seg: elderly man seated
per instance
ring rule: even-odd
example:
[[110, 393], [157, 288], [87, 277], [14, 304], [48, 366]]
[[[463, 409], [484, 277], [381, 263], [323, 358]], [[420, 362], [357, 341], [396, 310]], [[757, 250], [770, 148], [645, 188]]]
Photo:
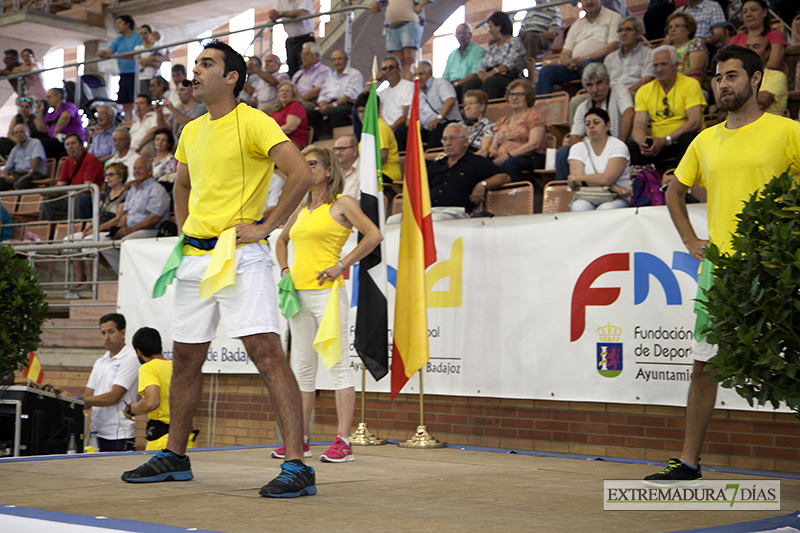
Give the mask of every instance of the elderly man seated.
[[345, 183], [343, 194], [360, 201], [360, 165], [359, 146], [358, 141], [355, 136], [351, 134], [340, 136], [336, 141], [333, 150], [340, 163]]
[[331, 62], [334, 70], [324, 83], [318, 97], [318, 106], [308, 113], [309, 126], [313, 127], [315, 140], [326, 140], [332, 138], [333, 129], [347, 124], [352, 113], [353, 103], [361, 92], [364, 85], [363, 76], [358, 70], [348, 66], [348, 55], [342, 50], [335, 50], [331, 56]]
[[462, 87], [465, 82], [473, 78], [477, 78], [477, 72], [482, 62], [486, 52], [484, 48], [472, 41], [472, 27], [468, 24], [464, 23], [459, 25], [456, 29], [455, 36], [460, 46], [451, 52], [447, 59], [445, 69], [441, 76], [452, 84], [460, 98]]
[[125, 164], [128, 169], [128, 175], [124, 181], [129, 184], [132, 183], [134, 178], [133, 173], [134, 164], [139, 155], [131, 149], [131, 137], [128, 129], [117, 129], [112, 136], [112, 138], [116, 152], [106, 163], [106, 166], [112, 163], [119, 162]]
[[[502, 172], [500, 168], [487, 158], [475, 154], [469, 150], [468, 127], [462, 123], [458, 122], [446, 125], [442, 139], [445, 154], [428, 164], [427, 171], [430, 190], [432, 220], [445, 220], [467, 218], [473, 210], [484, 198], [487, 191], [495, 189], [511, 181], [509, 175]], [[400, 221], [401, 215], [393, 215], [387, 219], [387, 223], [395, 223]]]
[[564, 145], [558, 149], [556, 157], [556, 180], [566, 180], [569, 173], [569, 165], [568, 158], [570, 147], [579, 142], [586, 136], [585, 121], [586, 112], [591, 108], [596, 107], [604, 110], [609, 114], [610, 120], [609, 135], [626, 142], [632, 130], [634, 114], [634, 108], [632, 96], [626, 87], [621, 85], [612, 86], [607, 68], [603, 63], [592, 63], [585, 68], [582, 77], [583, 87], [587, 90], [589, 97], [578, 104], [573, 119], [570, 135], [566, 137]]
[[113, 135], [116, 130], [114, 123], [116, 114], [112, 106], [104, 105], [97, 108], [97, 126], [91, 133], [91, 144], [87, 152], [97, 157], [103, 163], [109, 159], [114, 155], [115, 151], [113, 140]]
[[452, 85], [443, 78], [434, 78], [431, 63], [425, 59], [418, 63], [417, 72], [420, 84], [420, 122], [424, 130], [422, 134], [423, 141], [427, 142], [427, 148], [437, 148], [442, 147], [441, 140], [444, 128], [448, 123], [461, 121], [462, 118], [458, 108], [456, 93]]
[[3, 179], [0, 179], [0, 190], [18, 189], [26, 189], [32, 187], [32, 181], [45, 178], [48, 172], [45, 152], [42, 143], [37, 139], [30, 137], [30, 128], [24, 124], [17, 124], [13, 129], [13, 134], [17, 144], [11, 151], [3, 171]]
[[[152, 165], [149, 159], [145, 157], [139, 157], [134, 164], [134, 184], [129, 191], [124, 204], [124, 211], [119, 228], [115, 234], [105, 237], [106, 239], [121, 240], [157, 237], [159, 224], [169, 219], [169, 197], [165, 190], [152, 176]], [[120, 248], [109, 248], [101, 251], [101, 255], [115, 272], [119, 273]]]
[[321, 48], [319, 44], [312, 42], [305, 42], [303, 46], [301, 54], [301, 68], [292, 76], [291, 80], [297, 87], [302, 99], [301, 103], [307, 113], [313, 110], [317, 107], [317, 100], [320, 93], [325, 82], [331, 74], [331, 69], [320, 62], [321, 52]]
[[654, 79], [652, 59], [653, 51], [641, 40], [644, 30], [642, 22], [634, 16], [626, 16], [620, 22], [617, 31], [620, 45], [619, 49], [610, 53], [605, 57], [604, 62], [609, 74], [611, 84], [615, 86], [620, 85], [635, 93], [641, 86]]
[[130, 129], [131, 146], [134, 151], [140, 154], [151, 158], [155, 153], [152, 142], [157, 128], [157, 117], [149, 96], [141, 94], [136, 97], [134, 106], [136, 115]]
[[677, 157], [679, 162], [689, 145], [703, 126], [703, 110], [707, 104], [698, 81], [678, 72], [679, 57], [676, 49], [668, 44], [654, 49], [653, 60], [655, 79], [639, 89], [635, 99], [635, 114], [631, 142], [628, 143], [631, 156], [631, 164], [638, 165], [656, 163], [668, 158]]
[[279, 72], [282, 63], [279, 57], [273, 54], [264, 55], [263, 68], [261, 59], [253, 56], [247, 63], [247, 81], [244, 86], [244, 90], [240, 94], [239, 99], [269, 114], [276, 110], [275, 102], [277, 101], [277, 86], [284, 81], [290, 81], [288, 74]]

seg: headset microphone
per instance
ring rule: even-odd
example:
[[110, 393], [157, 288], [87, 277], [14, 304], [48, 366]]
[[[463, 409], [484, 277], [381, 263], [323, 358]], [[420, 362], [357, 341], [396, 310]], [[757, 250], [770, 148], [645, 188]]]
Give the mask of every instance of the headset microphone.
[[190, 87], [192, 84], [191, 80], [185, 79], [183, 81], [182, 79], [181, 85], [185, 87]]

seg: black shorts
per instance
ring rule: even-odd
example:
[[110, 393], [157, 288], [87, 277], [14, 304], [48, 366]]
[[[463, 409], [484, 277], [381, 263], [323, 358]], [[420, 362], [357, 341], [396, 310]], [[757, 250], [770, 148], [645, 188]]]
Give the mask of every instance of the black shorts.
[[117, 103], [122, 104], [127, 104], [135, 102], [135, 91], [134, 89], [135, 73], [122, 73], [120, 75], [118, 96]]

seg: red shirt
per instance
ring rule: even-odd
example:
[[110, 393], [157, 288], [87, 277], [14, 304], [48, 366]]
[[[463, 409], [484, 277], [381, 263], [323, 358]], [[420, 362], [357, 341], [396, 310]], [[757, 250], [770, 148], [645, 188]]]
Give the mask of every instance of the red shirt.
[[304, 148], [307, 144], [308, 122], [305, 110], [299, 102], [291, 102], [281, 110], [274, 111], [270, 116], [282, 127], [286, 122], [287, 115], [295, 115], [301, 119], [301, 124], [295, 131], [288, 135], [289, 139], [295, 142], [300, 149]]
[[89, 182], [94, 182], [102, 189], [104, 186], [104, 169], [103, 165], [96, 156], [85, 151], [79, 167], [76, 173], [75, 171], [77, 164], [71, 157], [67, 158], [62, 165], [58, 181], [70, 185], [78, 185]]

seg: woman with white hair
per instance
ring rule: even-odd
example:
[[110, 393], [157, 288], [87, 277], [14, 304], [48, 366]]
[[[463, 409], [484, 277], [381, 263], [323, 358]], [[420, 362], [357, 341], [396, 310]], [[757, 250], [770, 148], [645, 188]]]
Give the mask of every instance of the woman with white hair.
[[286, 135], [301, 149], [307, 145], [308, 123], [306, 112], [300, 102], [301, 97], [294, 83], [286, 81], [279, 84], [278, 89], [277, 109], [270, 115], [278, 124]]

